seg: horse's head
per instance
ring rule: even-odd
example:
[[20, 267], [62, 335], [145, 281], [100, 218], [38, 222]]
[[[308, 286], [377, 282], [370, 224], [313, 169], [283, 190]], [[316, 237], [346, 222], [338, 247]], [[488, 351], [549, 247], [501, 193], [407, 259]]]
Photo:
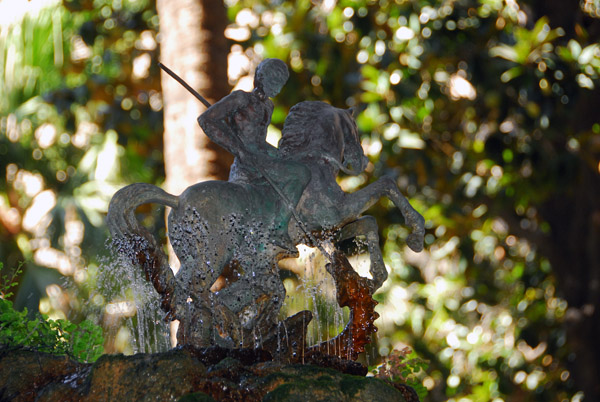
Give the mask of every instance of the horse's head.
[[297, 159], [306, 156], [313, 157], [324, 157], [345, 173], [352, 175], [360, 174], [365, 168], [368, 161], [363, 152], [361, 145], [357, 127], [351, 110], [339, 109], [320, 101], [304, 101], [292, 107], [286, 119], [279, 144], [280, 149], [284, 155]]
[[360, 137], [355, 120], [355, 113], [356, 109], [352, 108], [347, 110], [338, 109], [340, 116], [340, 128], [343, 134], [344, 148], [342, 170], [346, 173], [352, 175], [357, 175], [364, 171], [368, 163], [368, 159], [365, 155], [360, 141]]

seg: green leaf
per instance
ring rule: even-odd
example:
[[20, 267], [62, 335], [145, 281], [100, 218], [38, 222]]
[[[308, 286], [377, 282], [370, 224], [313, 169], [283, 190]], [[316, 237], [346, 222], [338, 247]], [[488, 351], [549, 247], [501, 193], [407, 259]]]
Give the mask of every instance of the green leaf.
[[520, 66], [516, 66], [506, 71], [502, 74], [500, 78], [502, 82], [508, 82], [517, 77], [523, 74], [523, 68]]
[[586, 47], [582, 50], [577, 60], [579, 64], [584, 65], [590, 63], [595, 56], [595, 54], [599, 48], [598, 44], [594, 44]]
[[538, 19], [531, 33], [534, 38], [536, 43], [541, 43], [545, 41], [548, 37], [548, 36], [551, 31], [550, 26], [548, 22], [548, 18], [545, 16]]
[[490, 49], [489, 53], [491, 57], [500, 57], [510, 61], [517, 62], [518, 60], [518, 56], [517, 51], [513, 47], [506, 45], [502, 44], [494, 47]]

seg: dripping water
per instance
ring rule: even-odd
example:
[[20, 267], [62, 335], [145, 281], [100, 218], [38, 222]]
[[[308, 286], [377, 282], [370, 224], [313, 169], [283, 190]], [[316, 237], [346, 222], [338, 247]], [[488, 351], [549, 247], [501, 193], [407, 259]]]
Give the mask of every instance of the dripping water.
[[[98, 291], [107, 303], [104, 314], [123, 321], [130, 335], [131, 352], [157, 352], [170, 349], [169, 330], [160, 307], [160, 298], [150, 282], [146, 280], [140, 267], [134, 266], [122, 257], [116, 256], [104, 262], [98, 279]], [[334, 337], [343, 330], [349, 319], [348, 308], [340, 308], [337, 303], [335, 285], [332, 276], [324, 269], [328, 261], [318, 250], [300, 246], [302, 253], [293, 275], [286, 277], [286, 288], [287, 292], [279, 317], [280, 321], [302, 310], [311, 310], [313, 317], [307, 331], [307, 345], [313, 345]], [[246, 222], [242, 225], [233, 214], [230, 219], [229, 230], [237, 232], [242, 240], [233, 251], [234, 259], [243, 259], [251, 254], [255, 260], [252, 268], [244, 272], [251, 298], [255, 300], [259, 295], [256, 289], [265, 285], [259, 281], [264, 272], [254, 270], [254, 266], [262, 267], [270, 265], [256, 257], [262, 255], [260, 245], [264, 245], [268, 236], [259, 222]], [[179, 222], [179, 227], [173, 228], [171, 240], [174, 247], [186, 251], [187, 260], [193, 261], [198, 258], [205, 258], [205, 265], [213, 273], [211, 253], [206, 251], [213, 240], [208, 232], [208, 226], [195, 211], [191, 211], [190, 220]], [[363, 252], [349, 258], [350, 262], [362, 276], [368, 276], [368, 255]], [[258, 347], [261, 343], [263, 334], [253, 329], [248, 333], [240, 333], [241, 343]], [[184, 270], [177, 275], [181, 283], [191, 284], [194, 272]], [[361, 238], [353, 242], [356, 249], [366, 249], [366, 244]], [[188, 303], [185, 310], [189, 318], [193, 306]], [[216, 344], [217, 331], [212, 331], [213, 340]], [[205, 251], [203, 256], [197, 255], [201, 250]], [[244, 336], [253, 338], [245, 342]], [[334, 354], [339, 351], [329, 351]]]
[[[103, 326], [107, 331], [109, 344], [107, 351], [131, 353], [154, 353], [168, 350], [170, 346], [168, 326], [164, 319], [166, 314], [161, 310], [159, 296], [150, 283], [146, 281], [141, 268], [133, 265], [129, 262], [119, 253], [113, 252], [110, 257], [103, 257], [97, 271], [96, 287], [90, 296], [91, 303], [88, 303], [88, 308], [95, 310], [99, 325]], [[132, 247], [125, 244], [119, 244], [119, 247]]]
[[[333, 338], [343, 331], [349, 320], [349, 311], [347, 307], [342, 308], [337, 304], [335, 283], [332, 277], [326, 270], [327, 259], [315, 248], [309, 248], [305, 246], [299, 246], [300, 257], [292, 262], [287, 260], [281, 265], [294, 274], [283, 274], [287, 292], [286, 300], [282, 309], [282, 317], [290, 316], [302, 310], [310, 310], [314, 316], [308, 327], [307, 338], [307, 344], [312, 345]], [[370, 262], [366, 239], [362, 238], [352, 239], [350, 263], [361, 276], [372, 278], [369, 272]], [[329, 354], [336, 354], [340, 351], [328, 350]]]

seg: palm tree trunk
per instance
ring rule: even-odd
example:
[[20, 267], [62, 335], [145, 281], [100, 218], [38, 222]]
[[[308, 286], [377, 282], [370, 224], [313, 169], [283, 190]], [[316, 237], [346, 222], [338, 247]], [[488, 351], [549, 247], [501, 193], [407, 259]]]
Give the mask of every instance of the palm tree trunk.
[[[224, 30], [228, 22], [224, 5], [220, 0], [157, 0], [157, 7], [160, 23], [161, 62], [168, 66], [212, 103], [228, 94], [230, 90], [227, 79], [227, 56], [229, 48], [224, 35]], [[206, 108], [174, 80], [163, 73], [162, 82], [164, 109], [164, 154], [167, 191], [178, 194], [191, 184], [210, 179], [226, 179], [232, 157], [205, 136], [195, 120]]]

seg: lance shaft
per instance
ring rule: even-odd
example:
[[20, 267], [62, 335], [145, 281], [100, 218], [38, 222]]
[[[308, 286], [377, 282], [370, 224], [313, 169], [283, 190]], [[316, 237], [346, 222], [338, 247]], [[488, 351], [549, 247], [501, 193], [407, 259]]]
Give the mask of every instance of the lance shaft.
[[207, 108], [212, 105], [201, 95], [175, 73], [170, 69], [161, 63], [159, 61], [158, 66], [163, 70], [197, 98], [200, 102], [204, 104]]

